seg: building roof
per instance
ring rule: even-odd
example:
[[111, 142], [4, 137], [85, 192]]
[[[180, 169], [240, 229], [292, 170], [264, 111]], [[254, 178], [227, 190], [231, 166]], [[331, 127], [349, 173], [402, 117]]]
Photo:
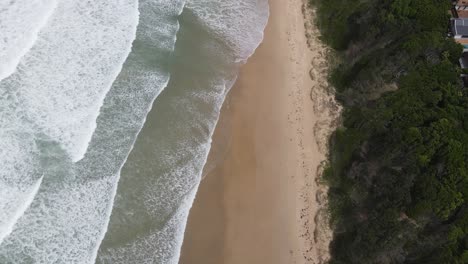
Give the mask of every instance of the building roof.
[[455, 35], [459, 35], [468, 36], [468, 19], [454, 19], [453, 30], [453, 34]]
[[458, 17], [461, 18], [468, 18], [468, 6], [467, 9], [463, 10], [455, 10], [457, 14]]

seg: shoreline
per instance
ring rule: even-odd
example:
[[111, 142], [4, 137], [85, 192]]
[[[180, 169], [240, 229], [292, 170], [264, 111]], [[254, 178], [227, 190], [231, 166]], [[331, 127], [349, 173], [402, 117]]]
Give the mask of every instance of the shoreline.
[[320, 184], [320, 173], [326, 159], [328, 139], [339, 115], [340, 108], [334, 101], [334, 96], [326, 81], [328, 72], [327, 49], [318, 39], [319, 32], [311, 22], [314, 12], [304, 7], [306, 0], [270, 0], [270, 15], [263, 41], [254, 54], [241, 69], [238, 79], [227, 97], [213, 137], [213, 143], [200, 187], [190, 213], [179, 263], [183, 264], [256, 263], [324, 263], [328, 258], [328, 246], [331, 239], [331, 231], [328, 227], [326, 187]]

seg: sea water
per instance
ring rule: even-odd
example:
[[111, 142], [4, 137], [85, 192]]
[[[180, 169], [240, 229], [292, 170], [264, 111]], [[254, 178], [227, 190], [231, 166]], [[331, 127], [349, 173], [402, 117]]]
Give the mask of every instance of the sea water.
[[[188, 213], [196, 192], [211, 143], [211, 137], [225, 96], [235, 80], [238, 68], [253, 52], [261, 40], [268, 15], [267, 0], [172, 0], [14, 1], [5, 1], [0, 6], [1, 67], [0, 78], [0, 185], [0, 263], [177, 263]], [[30, 21], [31, 24], [14, 26], [18, 21]], [[26, 17], [21, 20], [10, 14]]]

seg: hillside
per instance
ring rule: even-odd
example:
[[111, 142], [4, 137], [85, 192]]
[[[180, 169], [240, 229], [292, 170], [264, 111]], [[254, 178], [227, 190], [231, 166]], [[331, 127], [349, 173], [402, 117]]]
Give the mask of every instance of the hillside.
[[463, 87], [457, 62], [463, 48], [447, 36], [450, 1], [422, 0], [317, 0], [312, 2], [317, 8], [319, 26], [325, 42], [335, 49], [340, 62], [329, 76], [337, 91], [337, 97], [345, 108], [342, 127], [336, 131], [331, 141], [330, 165], [325, 176], [330, 186], [329, 196], [335, 236], [331, 246], [333, 263], [448, 263], [468, 263], [468, 89]]

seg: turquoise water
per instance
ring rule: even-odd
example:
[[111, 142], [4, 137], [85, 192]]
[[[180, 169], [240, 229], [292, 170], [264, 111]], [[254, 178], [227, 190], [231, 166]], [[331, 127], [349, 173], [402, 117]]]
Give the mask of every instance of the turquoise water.
[[[0, 3], [0, 15], [22, 14], [24, 19], [9, 22], [31, 21], [31, 26], [14, 26], [0, 19], [2, 45], [0, 56], [6, 63], [1, 67], [0, 86], [0, 160], [4, 165], [0, 172], [0, 263], [177, 263], [187, 216], [197, 190], [223, 100], [235, 80], [238, 68], [253, 52], [261, 40], [268, 15], [267, 0], [200, 0], [196, 1], [160, 0], [137, 0], [79, 2], [70, 0], [36, 2], [32, 7], [26, 0]], [[10, 37], [21, 33], [24, 39]]]

